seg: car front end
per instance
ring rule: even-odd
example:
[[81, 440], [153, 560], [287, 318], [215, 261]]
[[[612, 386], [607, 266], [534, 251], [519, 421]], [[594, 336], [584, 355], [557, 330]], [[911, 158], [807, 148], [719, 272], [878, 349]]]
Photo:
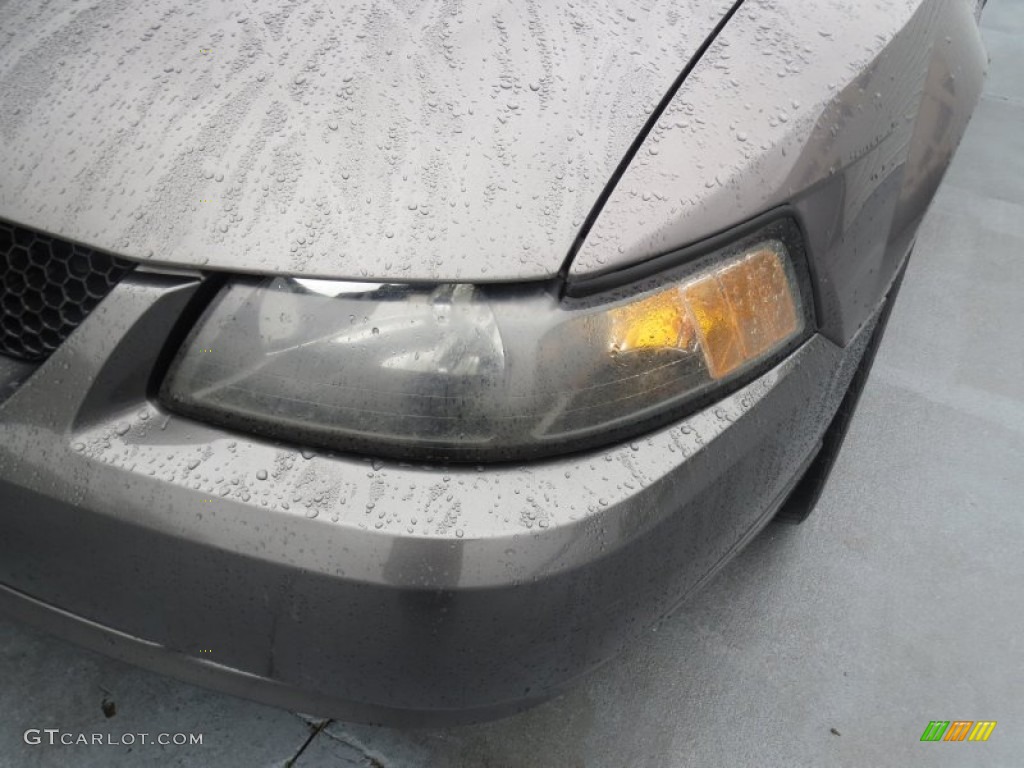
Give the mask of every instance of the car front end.
[[[550, 119], [558, 85], [540, 53], [511, 78], [505, 60], [518, 31], [577, 29], [576, 17], [483, 21], [498, 42], [485, 63], [505, 73], [479, 91], [443, 45], [431, 54], [459, 75], [423, 87], [415, 120], [387, 122], [386, 101], [418, 81], [422, 39], [380, 38], [362, 60], [380, 85], [369, 97], [317, 58], [335, 56], [329, 32], [304, 42], [302, 65], [267, 78], [257, 63], [281, 40], [280, 20], [226, 10], [192, 18], [213, 42], [203, 50], [231, 61], [229, 94], [203, 83], [219, 65], [204, 60], [190, 83], [139, 44], [114, 53], [154, 71], [153, 86], [122, 127], [65, 153], [62, 135], [89, 136], [89, 119], [39, 138], [25, 121], [4, 125], [8, 174], [0, 184], [0, 242], [4, 250], [0, 379], [0, 608], [77, 642], [196, 683], [299, 710], [377, 723], [453, 723], [499, 716], [555, 695], [680, 604], [775, 516], [805, 517], [831, 466], [890, 312], [918, 227], [977, 100], [986, 63], [969, 1], [925, 0], [864, 12], [826, 1], [812, 24], [768, 3], [682, 3], [693, 20], [680, 64], [633, 104], [631, 130], [585, 136], [628, 91], [629, 64], [609, 54], [604, 71], [626, 67], [614, 87], [585, 89], [587, 112], [556, 124], [557, 147], [535, 126], [499, 135], [529, 110]], [[78, 56], [115, 34], [118, 21], [99, 10], [39, 35]], [[436, 12], [420, 26], [368, 17], [351, 24], [354, 45], [383, 22], [460, 39]], [[0, 81], [9, 84], [38, 51], [29, 44], [0, 61]], [[64, 86], [57, 63], [29, 109], [61, 112], [43, 99]], [[224, 140], [213, 127], [248, 119], [251, 130]], [[477, 131], [494, 128], [494, 144], [481, 149]], [[434, 142], [471, 132], [439, 154]], [[314, 5], [302, 24], [327, 23]], [[289, 124], [289, 109], [311, 119]]]

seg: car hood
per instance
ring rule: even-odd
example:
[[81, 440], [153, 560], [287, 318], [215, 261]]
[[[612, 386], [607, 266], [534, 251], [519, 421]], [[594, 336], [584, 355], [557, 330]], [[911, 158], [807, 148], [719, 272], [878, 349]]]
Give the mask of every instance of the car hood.
[[726, 0], [651, 1], [644, 10], [625, 0], [454, 3], [447, 0], [357, 3], [123, 1], [45, 3], [41, 1], [5, 4], [0, 53], [0, 217], [131, 257], [183, 266], [325, 277], [412, 280], [523, 280], [556, 274], [589, 211], [654, 108], [730, 6]]

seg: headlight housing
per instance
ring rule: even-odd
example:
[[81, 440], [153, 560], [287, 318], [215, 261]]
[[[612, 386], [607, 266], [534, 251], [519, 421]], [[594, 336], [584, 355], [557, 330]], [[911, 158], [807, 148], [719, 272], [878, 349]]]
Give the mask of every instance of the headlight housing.
[[484, 461], [536, 458], [622, 440], [676, 418], [708, 398], [748, 380], [805, 339], [813, 323], [798, 228], [785, 218], [711, 253], [685, 254], [657, 276], [579, 299], [563, 296], [556, 285], [400, 285], [283, 278], [232, 281], [220, 292], [178, 352], [162, 387], [161, 398], [170, 408], [211, 422], [303, 443], [392, 457], [444, 461]]

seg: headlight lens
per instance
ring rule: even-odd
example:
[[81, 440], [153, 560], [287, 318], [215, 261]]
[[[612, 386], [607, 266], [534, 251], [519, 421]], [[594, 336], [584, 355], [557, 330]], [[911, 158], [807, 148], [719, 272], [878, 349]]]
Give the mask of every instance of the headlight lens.
[[551, 286], [394, 285], [283, 278], [231, 283], [221, 291], [178, 353], [162, 389], [162, 398], [171, 408], [210, 421], [300, 442], [398, 457], [448, 461], [506, 460], [556, 454], [622, 439], [679, 416], [688, 406], [757, 372], [808, 334], [810, 309], [802, 294], [792, 256], [794, 226], [767, 229], [728, 249], [693, 260], [643, 284], [582, 299], [560, 298]]

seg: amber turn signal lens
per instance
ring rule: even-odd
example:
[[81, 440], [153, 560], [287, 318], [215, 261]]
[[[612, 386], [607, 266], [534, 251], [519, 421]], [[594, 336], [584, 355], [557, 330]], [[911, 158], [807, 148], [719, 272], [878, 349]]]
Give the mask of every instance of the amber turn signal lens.
[[626, 352], [648, 349], [676, 348], [682, 350], [691, 349], [695, 336], [692, 322], [681, 299], [678, 287], [674, 286], [636, 302], [614, 309], [610, 313], [612, 328], [612, 352]]
[[690, 352], [696, 345], [702, 353], [710, 376], [718, 381], [747, 363], [763, 357], [794, 336], [801, 328], [795, 288], [786, 266], [784, 246], [778, 241], [764, 243], [678, 285], [611, 311], [611, 347], [613, 352], [627, 352], [648, 349], [674, 349]]
[[735, 262], [728, 264], [682, 289], [683, 295], [690, 311], [711, 376], [719, 380], [747, 362], [762, 356], [794, 334], [799, 326], [794, 293], [779, 251], [770, 247], [763, 247]]

